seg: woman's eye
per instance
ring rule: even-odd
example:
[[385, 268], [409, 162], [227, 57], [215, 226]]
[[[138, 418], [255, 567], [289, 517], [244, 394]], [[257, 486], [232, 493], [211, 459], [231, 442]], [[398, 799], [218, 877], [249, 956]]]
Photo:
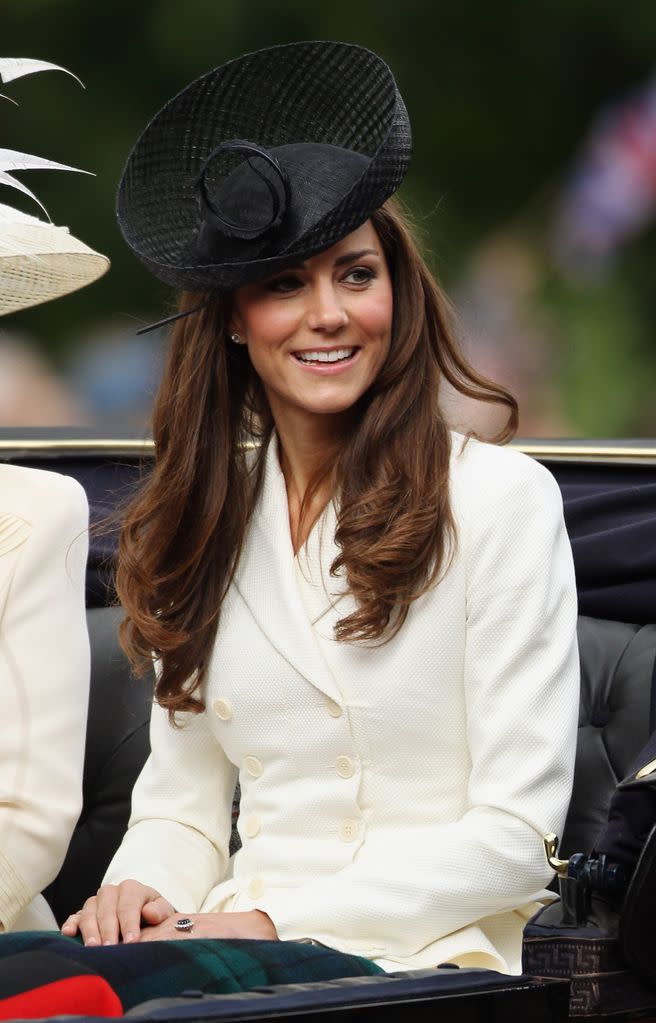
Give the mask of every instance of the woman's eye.
[[372, 280], [376, 275], [372, 269], [365, 267], [355, 267], [348, 271], [344, 278], [347, 282], [360, 285], [365, 284]]
[[269, 281], [266, 286], [268, 290], [278, 293], [288, 293], [296, 290], [301, 287], [301, 282], [299, 278], [292, 276], [285, 276]]

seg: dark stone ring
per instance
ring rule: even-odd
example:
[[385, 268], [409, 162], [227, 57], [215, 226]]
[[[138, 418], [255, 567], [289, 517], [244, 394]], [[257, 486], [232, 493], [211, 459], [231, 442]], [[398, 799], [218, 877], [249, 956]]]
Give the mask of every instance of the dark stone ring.
[[190, 918], [186, 917], [181, 917], [176, 922], [174, 926], [176, 930], [188, 933], [192, 931], [194, 926], [194, 922]]

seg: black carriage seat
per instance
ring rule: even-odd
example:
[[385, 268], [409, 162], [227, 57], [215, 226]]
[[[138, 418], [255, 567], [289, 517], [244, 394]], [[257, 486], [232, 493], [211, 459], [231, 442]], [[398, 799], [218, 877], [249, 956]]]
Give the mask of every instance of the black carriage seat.
[[[95, 893], [128, 822], [131, 788], [147, 756], [151, 693], [149, 682], [132, 678], [116, 635], [121, 609], [98, 607], [87, 611], [92, 650], [91, 693], [84, 775], [84, 806], [60, 874], [45, 892], [59, 922], [82, 905], [86, 897]], [[574, 789], [560, 853], [590, 850], [603, 824], [611, 792], [647, 739], [650, 727], [650, 696], [656, 670], [656, 625], [633, 625], [581, 616], [579, 620], [579, 644], [581, 656], [581, 703]]]
[[652, 695], [656, 690], [656, 625], [633, 625], [580, 615], [578, 621], [578, 637], [581, 665], [580, 709], [574, 784], [560, 852], [566, 857], [577, 851], [590, 852], [604, 824], [611, 795], [618, 781], [627, 775], [635, 758], [647, 741], [653, 729]]

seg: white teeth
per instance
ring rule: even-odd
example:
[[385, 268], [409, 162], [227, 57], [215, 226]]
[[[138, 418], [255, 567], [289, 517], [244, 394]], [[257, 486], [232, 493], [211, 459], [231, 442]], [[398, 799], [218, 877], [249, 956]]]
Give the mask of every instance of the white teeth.
[[308, 363], [317, 362], [335, 362], [351, 357], [356, 349], [353, 348], [346, 348], [342, 349], [329, 351], [317, 351], [295, 352], [296, 358], [300, 361]]

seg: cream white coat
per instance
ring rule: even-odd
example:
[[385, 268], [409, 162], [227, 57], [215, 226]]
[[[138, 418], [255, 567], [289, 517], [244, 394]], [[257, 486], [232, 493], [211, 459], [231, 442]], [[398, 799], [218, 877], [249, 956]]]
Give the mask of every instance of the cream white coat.
[[[343, 578], [330, 579], [336, 510], [330, 505], [312, 532], [299, 570], [291, 546], [285, 488], [274, 443], [269, 447], [264, 485], [235, 578], [224, 603], [205, 693], [207, 711], [174, 730], [161, 710], [153, 708], [151, 756], [135, 788], [130, 828], [104, 880], [115, 883], [132, 876], [158, 889], [179, 911], [264, 909], [284, 939], [309, 938], [375, 959], [387, 968], [418, 967], [449, 960], [518, 971], [522, 925], [552, 876], [543, 851], [543, 834], [562, 829], [572, 784], [579, 688], [574, 574], [558, 486], [544, 467], [516, 452], [470, 441], [461, 452], [462, 438], [455, 435], [450, 491], [458, 530], [458, 544], [445, 577], [414, 604], [399, 634], [385, 645], [339, 644], [332, 639], [334, 623], [354, 607]], [[241, 782], [240, 851], [229, 861], [230, 807], [236, 778]]]
[[89, 687], [89, 646], [85, 621], [84, 584], [88, 537], [88, 510], [84, 490], [73, 480], [58, 474], [2, 464], [0, 468], [0, 691], [3, 700], [2, 739], [0, 746], [0, 930], [57, 926], [43, 899], [31, 901], [57, 875], [82, 804], [82, 773]]

